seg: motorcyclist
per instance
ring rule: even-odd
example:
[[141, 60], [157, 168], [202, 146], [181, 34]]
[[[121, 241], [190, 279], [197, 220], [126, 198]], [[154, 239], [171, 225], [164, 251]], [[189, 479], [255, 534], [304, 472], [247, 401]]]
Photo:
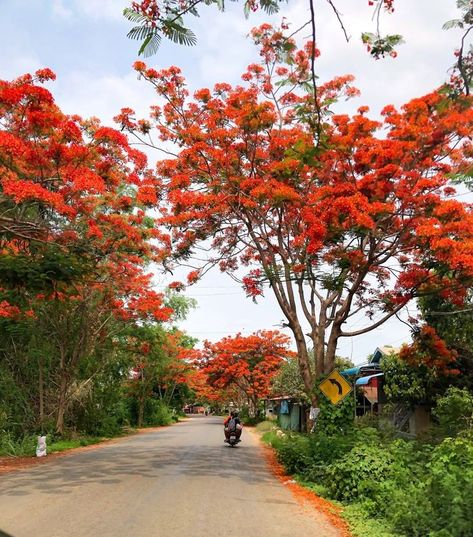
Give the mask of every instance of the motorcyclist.
[[238, 411], [232, 410], [229, 415], [224, 421], [224, 426], [225, 442], [229, 442], [230, 434], [233, 432], [236, 436], [238, 441], [240, 441], [241, 434], [242, 432], [242, 428], [241, 421], [239, 417]]

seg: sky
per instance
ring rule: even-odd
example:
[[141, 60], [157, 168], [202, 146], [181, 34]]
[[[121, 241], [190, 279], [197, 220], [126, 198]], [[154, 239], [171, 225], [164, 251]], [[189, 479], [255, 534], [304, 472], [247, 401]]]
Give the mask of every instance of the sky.
[[[98, 117], [107, 125], [122, 107], [132, 107], [142, 118], [156, 99], [150, 87], [138, 78], [131, 66], [137, 58], [138, 42], [125, 38], [131, 24], [121, 15], [128, 0], [0, 0], [0, 79], [10, 79], [42, 67], [50, 67], [57, 74], [57, 81], [49, 85], [59, 106], [67, 113]], [[375, 31], [367, 0], [339, 0], [335, 1], [351, 39], [346, 43], [338, 23], [326, 0], [315, 0], [318, 43], [322, 53], [316, 66], [321, 80], [348, 73], [354, 74], [361, 97], [338, 104], [337, 111], [349, 113], [367, 103], [375, 117], [386, 104], [400, 105], [437, 87], [448, 77], [447, 71], [453, 62], [453, 50], [459, 41], [456, 31], [442, 31], [443, 23], [457, 16], [454, 0], [396, 0], [396, 12], [382, 18], [382, 33], [401, 33], [406, 42], [398, 48], [398, 57], [376, 61], [369, 57], [360, 41], [361, 31]], [[272, 17], [257, 12], [245, 20], [241, 3], [230, 3], [226, 12], [221, 13], [214, 7], [203, 7], [198, 18], [187, 21], [199, 40], [195, 47], [187, 48], [164, 41], [156, 56], [146, 60], [149, 66], [159, 68], [176, 65], [182, 68], [191, 89], [210, 87], [217, 82], [238, 83], [247, 64], [257, 61], [257, 54], [247, 36], [251, 28], [266, 20], [278, 24], [284, 16], [293, 29], [300, 27], [309, 17], [307, 0], [290, 0], [282, 4], [280, 13]], [[283, 317], [270, 292], [256, 304], [246, 298], [239, 285], [217, 271], [212, 271], [186, 294], [198, 300], [198, 306], [181, 326], [192, 336], [213, 341], [238, 332], [247, 335], [257, 330], [279, 328]], [[399, 346], [409, 340], [410, 327], [394, 319], [370, 333], [340, 342], [338, 353], [360, 364], [378, 347], [385, 345]], [[365, 318], [354, 318], [356, 329], [364, 326]], [[160, 155], [148, 153], [151, 165]], [[164, 285], [165, 280], [156, 274], [157, 286]], [[410, 312], [402, 311], [402, 318], [406, 319]]]

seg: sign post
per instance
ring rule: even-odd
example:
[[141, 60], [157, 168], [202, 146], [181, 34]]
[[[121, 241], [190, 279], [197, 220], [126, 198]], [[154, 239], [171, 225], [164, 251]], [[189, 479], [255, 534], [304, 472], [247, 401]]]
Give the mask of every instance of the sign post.
[[319, 387], [322, 392], [332, 403], [336, 405], [340, 402], [352, 391], [352, 387], [348, 381], [337, 371], [339, 370], [335, 370], [330, 373], [330, 375], [320, 383]]

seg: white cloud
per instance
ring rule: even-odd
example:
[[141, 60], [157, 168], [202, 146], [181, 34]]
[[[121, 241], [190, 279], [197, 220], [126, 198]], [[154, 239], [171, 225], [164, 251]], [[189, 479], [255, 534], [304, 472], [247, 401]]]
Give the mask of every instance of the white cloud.
[[143, 81], [139, 81], [135, 72], [131, 71], [124, 76], [106, 74], [98, 76], [85, 71], [73, 71], [61, 77], [57, 84], [55, 95], [58, 102], [65, 112], [78, 114], [84, 117], [97, 116], [106, 124], [111, 124], [114, 116], [118, 114], [121, 108], [128, 107], [134, 109], [139, 117], [147, 117], [149, 106], [155, 102], [155, 95], [150, 85]]
[[69, 8], [67, 8], [64, 4], [64, 0], [52, 0], [52, 11], [54, 16], [60, 19], [64, 19], [69, 20], [73, 17], [73, 11]]
[[74, 0], [74, 8], [77, 12], [87, 16], [93, 19], [109, 19], [116, 20], [121, 19], [124, 7], [127, 7], [128, 2], [125, 0]]

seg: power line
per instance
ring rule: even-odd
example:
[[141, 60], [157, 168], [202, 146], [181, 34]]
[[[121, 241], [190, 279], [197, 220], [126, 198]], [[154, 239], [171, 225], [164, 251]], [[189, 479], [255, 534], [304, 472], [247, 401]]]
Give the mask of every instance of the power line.
[[430, 312], [425, 312], [424, 311], [423, 316], [435, 316], [454, 315], [473, 311], [473, 308], [467, 308], [467, 309], [451, 311], [447, 312], [438, 312], [434, 311]]

